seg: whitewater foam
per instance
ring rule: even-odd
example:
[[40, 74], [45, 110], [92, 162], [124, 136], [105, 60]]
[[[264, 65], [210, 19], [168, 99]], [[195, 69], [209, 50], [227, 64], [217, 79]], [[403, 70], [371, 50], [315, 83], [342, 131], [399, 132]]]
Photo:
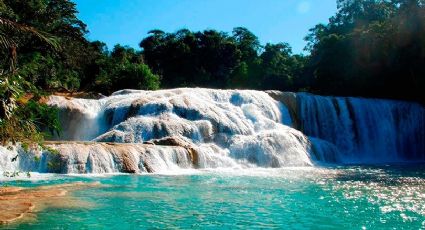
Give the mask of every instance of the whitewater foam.
[[[181, 170], [225, 168], [240, 170], [264, 167], [298, 167], [309, 166], [325, 163], [347, 163], [419, 161], [425, 161], [425, 114], [423, 106], [412, 103], [384, 100], [317, 96], [304, 93], [291, 93], [274, 91], [266, 92], [247, 90], [221, 90], [194, 88], [183, 88], [156, 91], [122, 90], [100, 100], [67, 98], [58, 96], [50, 97], [49, 104], [59, 108], [61, 121], [64, 132], [55, 140], [67, 140], [74, 142], [51, 145], [60, 152], [58, 157], [46, 150], [40, 150], [27, 154], [18, 148], [11, 151], [0, 146], [0, 166], [3, 171], [23, 170], [42, 172], [81, 173], [118, 173], [122, 172], [141, 173], [166, 173]], [[52, 170], [51, 160], [55, 160], [57, 169]], [[18, 161], [10, 162], [18, 154]], [[83, 144], [74, 141], [91, 141]], [[112, 144], [99, 144], [106, 141]], [[34, 155], [40, 160], [34, 161]]]

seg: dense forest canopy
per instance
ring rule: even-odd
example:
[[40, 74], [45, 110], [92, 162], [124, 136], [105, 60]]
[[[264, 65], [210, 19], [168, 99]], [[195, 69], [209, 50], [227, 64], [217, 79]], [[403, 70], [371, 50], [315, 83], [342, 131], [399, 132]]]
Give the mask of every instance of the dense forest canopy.
[[[58, 127], [54, 117], [50, 116], [51, 111], [38, 102], [45, 93], [61, 91], [73, 92], [80, 91], [108, 94], [120, 89], [131, 88], [152, 90], [162, 88], [185, 87], [200, 87], [295, 91], [305, 91], [326, 95], [357, 96], [399, 99], [425, 102], [425, 46], [425, 0], [337, 0], [338, 9], [327, 24], [318, 24], [306, 34], [306, 55], [293, 54], [290, 45], [286, 43], [270, 44], [261, 44], [256, 36], [245, 27], [237, 27], [230, 33], [213, 30], [195, 31], [184, 29], [174, 32], [165, 32], [157, 29], [150, 31], [146, 38], [141, 38], [140, 50], [117, 44], [111, 51], [100, 41], [86, 40], [87, 27], [77, 16], [76, 4], [69, 0], [0, 0], [0, 91], [1, 95], [0, 118], [0, 139], [5, 140], [14, 126], [25, 127], [19, 124], [21, 120], [32, 121], [27, 132], [31, 133], [43, 125], [55, 131]], [[290, 31], [276, 31], [276, 33], [290, 33]]]
[[176, 87], [192, 87], [196, 86], [218, 88], [239, 88], [295, 90], [294, 81], [302, 71], [306, 58], [299, 55], [293, 55], [290, 46], [285, 43], [260, 45], [257, 37], [251, 32], [245, 28], [237, 27], [229, 34], [212, 30], [207, 30], [200, 32], [194, 32], [184, 29], [171, 34], [158, 30], [151, 31], [148, 37], [142, 40], [140, 44], [145, 62], [157, 73], [162, 76], [161, 86], [169, 88]]
[[309, 59], [310, 76], [314, 76], [314, 87], [319, 93], [341, 95], [393, 98], [424, 101], [425, 77], [425, 0], [393, 0], [389, 1], [363, 0], [338, 0], [338, 13], [330, 19], [328, 25], [318, 25], [312, 29], [306, 39], [309, 41], [308, 48], [311, 52]]

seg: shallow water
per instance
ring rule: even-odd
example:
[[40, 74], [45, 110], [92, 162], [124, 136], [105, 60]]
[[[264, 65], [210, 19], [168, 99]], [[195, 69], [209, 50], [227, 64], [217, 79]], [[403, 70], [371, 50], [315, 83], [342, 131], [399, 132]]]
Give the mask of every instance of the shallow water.
[[300, 168], [262, 169], [234, 171], [223, 169], [212, 171], [181, 171], [175, 174], [87, 176], [81, 176], [33, 174], [31, 180], [13, 181], [3, 181], [4, 184], [29, 187], [78, 181], [100, 181], [105, 187], [92, 188], [75, 192], [74, 196], [84, 201], [93, 202], [95, 206], [70, 209], [47, 209], [38, 213], [35, 220], [0, 226], [0, 228], [17, 229], [87, 229], [190, 228], [251, 228], [334, 229], [425, 229], [425, 168], [422, 164], [414, 166], [360, 166], [325, 168]]

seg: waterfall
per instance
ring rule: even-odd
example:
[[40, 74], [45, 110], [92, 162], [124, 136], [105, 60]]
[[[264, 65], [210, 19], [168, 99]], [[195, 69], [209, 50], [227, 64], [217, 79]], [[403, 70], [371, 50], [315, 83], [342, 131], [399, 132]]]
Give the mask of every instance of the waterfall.
[[378, 163], [412, 161], [425, 161], [425, 109], [419, 104], [388, 100], [372, 99], [333, 97], [318, 96], [304, 93], [297, 94], [298, 110], [298, 115], [300, 122], [300, 128], [305, 135], [321, 139], [334, 144], [337, 148], [339, 153], [337, 157], [340, 162], [349, 163]]
[[[13, 170], [70, 173], [106, 173], [129, 172], [134, 173], [171, 171], [180, 169], [280, 167], [291, 166], [308, 166], [324, 163], [377, 163], [425, 160], [425, 114], [423, 106], [413, 103], [385, 100], [318, 96], [304, 93], [293, 93], [274, 91], [265, 92], [249, 90], [220, 90], [196, 88], [182, 88], [156, 91], [122, 90], [100, 100], [68, 98], [52, 95], [48, 104], [58, 107], [63, 131], [61, 135], [53, 137], [48, 149], [26, 151], [19, 147], [9, 150], [0, 146], [0, 171]], [[19, 160], [10, 162], [17, 154]]]

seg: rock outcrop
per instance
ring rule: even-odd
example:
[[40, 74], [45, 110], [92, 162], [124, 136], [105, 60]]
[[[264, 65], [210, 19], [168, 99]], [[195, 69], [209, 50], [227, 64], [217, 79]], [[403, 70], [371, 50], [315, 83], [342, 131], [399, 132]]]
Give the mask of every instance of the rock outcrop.
[[[53, 162], [51, 165], [57, 165], [57, 169], [51, 168], [47, 170], [62, 173], [116, 173], [120, 172], [127, 173], [159, 172], [170, 167], [188, 168], [195, 167], [193, 158], [196, 157], [195, 151], [191, 146], [176, 138], [175, 139], [161, 140], [155, 141], [151, 144], [121, 143], [74, 142], [65, 143], [61, 142], [48, 144], [49, 148], [56, 150], [58, 153], [52, 153], [48, 151], [46, 153]], [[164, 144], [168, 146], [159, 146]]]
[[293, 123], [292, 126], [297, 129], [300, 130], [300, 122], [298, 112], [297, 98], [297, 94], [296, 93], [288, 92], [284, 92], [280, 91], [270, 90], [271, 91], [266, 91], [267, 94], [274, 99], [284, 104], [288, 110], [290, 114]]

